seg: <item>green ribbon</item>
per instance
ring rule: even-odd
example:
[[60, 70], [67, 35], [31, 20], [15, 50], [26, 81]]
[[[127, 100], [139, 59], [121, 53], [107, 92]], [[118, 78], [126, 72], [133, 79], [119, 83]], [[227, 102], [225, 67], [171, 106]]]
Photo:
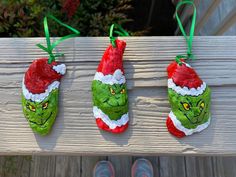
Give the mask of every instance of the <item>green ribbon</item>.
[[[194, 55], [192, 53], [192, 44], [194, 36], [195, 27], [196, 21], [196, 7], [193, 1], [189, 0], [184, 0], [182, 1], [181, 1], [177, 4], [176, 9], [175, 15], [180, 29], [187, 43], [187, 47], [188, 47], [187, 51], [187, 55], [180, 55], [176, 56], [176, 61], [178, 64], [182, 64], [181, 59], [194, 59]], [[192, 20], [192, 23], [190, 29], [190, 34], [188, 38], [184, 29], [180, 19], [178, 15], [178, 11], [181, 6], [186, 4], [191, 5], [192, 5], [194, 9]]]
[[[47, 48], [40, 44], [37, 44], [37, 46], [48, 53], [49, 55], [48, 63], [50, 64], [51, 63], [56, 60], [54, 59], [57, 57], [59, 57], [65, 55], [62, 53], [53, 54], [53, 50], [58, 44], [67, 39], [75, 37], [79, 35], [80, 33], [79, 31], [68, 25], [62, 22], [53, 16], [51, 15], [49, 15], [44, 17], [44, 30], [46, 39], [47, 47]], [[48, 25], [47, 18], [50, 18], [62, 26], [66, 27], [68, 29], [73, 32], [74, 32], [74, 34], [70, 34], [63, 37], [62, 37], [51, 44], [50, 37], [50, 35]]]
[[115, 37], [114, 38], [113, 33], [115, 33], [119, 36], [129, 36], [129, 33], [123, 29], [120, 25], [116, 24], [112, 24], [110, 28], [110, 32], [109, 37], [110, 37], [110, 41], [113, 47], [116, 47], [116, 45], [115, 41], [117, 37]]

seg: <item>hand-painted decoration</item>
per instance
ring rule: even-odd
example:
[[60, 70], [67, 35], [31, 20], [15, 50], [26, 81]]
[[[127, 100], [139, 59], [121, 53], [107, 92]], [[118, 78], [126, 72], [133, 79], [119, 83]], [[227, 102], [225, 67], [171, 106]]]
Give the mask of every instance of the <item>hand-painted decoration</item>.
[[210, 120], [210, 88], [206, 84], [206, 83], [201, 80], [193, 68], [188, 64], [183, 61], [181, 65], [174, 61], [174, 62], [169, 65], [167, 69], [168, 75], [168, 92], [169, 100], [171, 107], [171, 111], [167, 119], [167, 127], [170, 132], [174, 135], [178, 137], [183, 137], [187, 135], [190, 135], [196, 132], [199, 132], [208, 127]]
[[58, 110], [58, 104], [59, 90], [60, 80], [66, 72], [66, 67], [64, 64], [60, 64], [55, 61], [55, 57], [61, 56], [64, 54], [53, 54], [52, 52], [55, 47], [61, 42], [66, 39], [77, 36], [79, 35], [79, 31], [61, 22], [53, 16], [48, 16], [55, 21], [69, 29], [75, 33], [64, 37], [56, 41], [51, 45], [47, 21], [47, 17], [44, 18], [44, 25], [47, 44], [47, 48], [38, 43], [37, 46], [44, 50], [49, 54], [49, 58], [42, 58], [34, 60], [32, 64], [30, 65], [23, 78], [22, 87], [22, 99], [23, 111], [26, 118], [30, 126], [33, 130], [41, 135], [45, 135], [49, 133], [56, 118]]
[[119, 31], [115, 30], [114, 32], [120, 35], [124, 36], [128, 36], [128, 33], [122, 29], [120, 25], [112, 24], [110, 31], [110, 35], [111, 43], [106, 50], [97, 69], [94, 79], [92, 83], [93, 103], [93, 111], [96, 122], [98, 127], [103, 130], [114, 133], [121, 133], [125, 131], [128, 127], [129, 118], [128, 113], [128, 97], [127, 92], [126, 79], [124, 74], [123, 61], [123, 54], [126, 46], [126, 42], [122, 40], [116, 39], [113, 35], [113, 31], [116, 27]]
[[[171, 111], [167, 119], [166, 124], [169, 132], [175, 136], [179, 138], [190, 135], [194, 133], [199, 132], [207, 128], [210, 123], [210, 119], [211, 93], [210, 88], [200, 79], [198, 75], [195, 71], [185, 60], [188, 59], [193, 59], [192, 48], [192, 42], [194, 34], [195, 23], [196, 19], [196, 9], [194, 3], [187, 0], [179, 2], [176, 8], [176, 18], [180, 28], [187, 42], [188, 46], [187, 56], [176, 56], [176, 60], [170, 64], [167, 68], [168, 76], [168, 94], [169, 100], [171, 107]], [[178, 10], [182, 4], [189, 4], [193, 6], [194, 10], [193, 19], [190, 31], [190, 38], [187, 37], [177, 13]]]
[[40, 59], [34, 60], [25, 74], [22, 85], [22, 89], [23, 93], [22, 98], [23, 110], [24, 114], [28, 121], [32, 129], [40, 134], [44, 135], [48, 133], [52, 126], [55, 120], [58, 110], [58, 100], [60, 80], [63, 75], [65, 74], [66, 70], [66, 66], [63, 64], [59, 64], [55, 61], [49, 64], [47, 58]]

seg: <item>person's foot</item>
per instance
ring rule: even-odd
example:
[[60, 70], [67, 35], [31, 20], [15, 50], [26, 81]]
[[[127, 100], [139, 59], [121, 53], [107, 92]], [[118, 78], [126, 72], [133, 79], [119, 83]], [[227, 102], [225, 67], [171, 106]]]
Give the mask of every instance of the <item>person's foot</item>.
[[114, 168], [111, 162], [107, 161], [99, 161], [95, 166], [93, 172], [93, 177], [115, 177], [115, 173]]
[[146, 159], [139, 159], [137, 160], [136, 160], [132, 166], [132, 172], [131, 170], [132, 176], [133, 177], [151, 177], [155, 176], [153, 174], [153, 168], [151, 162]]

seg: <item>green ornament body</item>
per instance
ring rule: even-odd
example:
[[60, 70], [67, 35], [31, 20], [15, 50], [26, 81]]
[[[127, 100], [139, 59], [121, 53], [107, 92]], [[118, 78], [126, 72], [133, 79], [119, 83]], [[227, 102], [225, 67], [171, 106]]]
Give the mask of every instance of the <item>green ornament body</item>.
[[195, 129], [200, 125], [205, 123], [209, 121], [210, 115], [210, 110], [209, 112], [210, 106], [210, 95], [211, 93], [209, 87], [207, 87], [203, 94], [202, 94], [198, 96], [183, 96], [177, 93], [171, 89], [168, 89], [168, 94], [169, 100], [171, 107], [171, 109], [173, 113], [180, 122], [181, 122], [182, 126], [188, 129]]
[[107, 115], [108, 115], [111, 120], [116, 120], [120, 119], [122, 115], [126, 114], [128, 111], [128, 98], [126, 84], [113, 84], [115, 85], [103, 84], [101, 81], [93, 80], [92, 85], [93, 96], [93, 100], [94, 106], [96, 106], [101, 110]]
[[57, 115], [58, 109], [58, 101], [59, 91], [57, 88], [50, 93], [48, 97], [47, 97], [41, 102], [36, 102], [29, 100], [28, 100], [23, 96], [22, 95], [22, 100], [23, 112], [25, 116], [28, 121], [31, 128], [36, 132], [42, 135], [45, 135], [49, 133]]

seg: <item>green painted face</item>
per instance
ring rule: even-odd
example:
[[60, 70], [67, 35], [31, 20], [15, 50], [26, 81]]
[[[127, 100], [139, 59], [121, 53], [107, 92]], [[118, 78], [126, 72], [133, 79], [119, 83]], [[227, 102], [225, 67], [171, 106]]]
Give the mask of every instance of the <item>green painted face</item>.
[[103, 84], [102, 82], [95, 80], [93, 80], [92, 84], [93, 98], [94, 106], [96, 106], [100, 109], [107, 115], [108, 115], [111, 120], [116, 120], [120, 119], [122, 115], [126, 114], [128, 111], [128, 100], [127, 89], [126, 84], [115, 84], [111, 85], [107, 84]]
[[25, 99], [24, 95], [22, 98], [23, 111], [25, 116], [28, 121], [31, 128], [36, 132], [42, 135], [44, 135], [48, 134], [55, 120], [57, 114], [58, 108], [58, 94], [59, 92], [57, 88], [50, 93], [48, 97], [47, 97], [41, 102], [34, 102], [30, 100]]
[[168, 93], [169, 99], [171, 106], [171, 108], [173, 112], [176, 117], [181, 123], [185, 128], [192, 129], [196, 128], [197, 126], [207, 122], [210, 116], [210, 96], [211, 92], [209, 87], [207, 87], [203, 94], [202, 94], [198, 96], [181, 96], [171, 89], [168, 89]]

